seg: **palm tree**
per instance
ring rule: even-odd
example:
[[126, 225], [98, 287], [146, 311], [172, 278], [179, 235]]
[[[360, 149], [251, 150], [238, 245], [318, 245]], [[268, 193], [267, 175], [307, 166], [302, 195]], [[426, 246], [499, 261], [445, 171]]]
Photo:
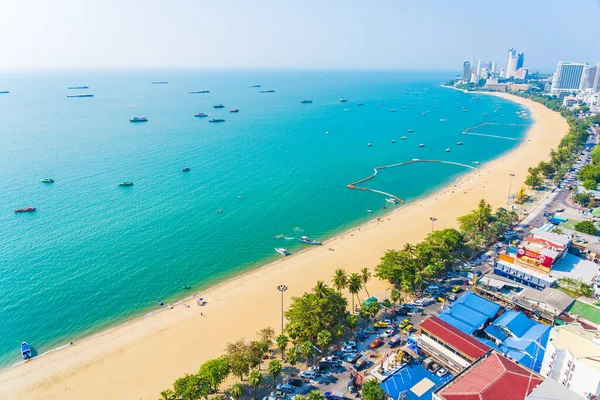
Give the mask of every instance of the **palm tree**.
[[412, 259], [416, 258], [417, 255], [416, 246], [410, 243], [406, 243], [403, 248], [402, 250]]
[[392, 289], [390, 294], [390, 298], [394, 304], [395, 307], [396, 303], [401, 302], [402, 300], [402, 295], [400, 291], [396, 289]]
[[475, 220], [477, 227], [478, 232], [482, 232], [487, 225], [488, 225], [491, 220], [492, 216], [492, 210], [491, 205], [487, 203], [483, 198], [479, 203], [477, 208], [475, 211], [476, 218]]
[[358, 320], [356, 316], [351, 314], [346, 317], [345, 322], [349, 330], [352, 330], [356, 328], [358, 323]]
[[273, 377], [273, 388], [277, 387], [276, 386], [276, 380], [277, 376], [281, 373], [282, 369], [282, 365], [280, 361], [278, 360], [271, 360], [268, 366], [268, 370], [269, 372]]
[[307, 340], [301, 343], [299, 348], [302, 355], [306, 360], [313, 354], [313, 343]]
[[262, 380], [262, 374], [257, 370], [253, 370], [250, 374], [248, 378], [248, 380], [249, 384], [253, 386], [254, 392], [254, 399], [256, 400], [256, 391]]
[[282, 334], [275, 338], [277, 346], [277, 348], [281, 350], [282, 358], [283, 360], [285, 356], [285, 350], [289, 341], [289, 339], [286, 335]]
[[317, 343], [323, 352], [331, 342], [331, 333], [327, 331], [323, 331], [319, 332], [317, 336]]
[[349, 276], [348, 281], [348, 289], [350, 293], [352, 296], [352, 312], [354, 313], [355, 309], [354, 304], [354, 297], [356, 296], [359, 301], [358, 294], [363, 287], [363, 284], [361, 276], [356, 273], [353, 273]]
[[369, 281], [372, 275], [371, 274], [371, 273], [367, 267], [364, 267], [360, 272], [363, 285], [368, 297], [370, 297], [370, 295], [366, 286], [366, 285]]
[[316, 285], [313, 289], [313, 293], [315, 294], [318, 299], [322, 299], [326, 297], [328, 288], [326, 284], [322, 281], [317, 281]]
[[334, 275], [332, 279], [332, 283], [334, 288], [340, 292], [347, 287], [348, 283], [348, 276], [345, 270], [343, 269], [337, 269], [334, 271]]
[[310, 400], [324, 400], [326, 399], [324, 395], [317, 390], [315, 390], [317, 389], [313, 390], [307, 394], [307, 399]]
[[362, 306], [359, 311], [359, 315], [363, 321], [363, 326], [366, 326], [371, 315], [371, 314], [368, 307]]
[[236, 400], [239, 400], [243, 393], [243, 385], [240, 383], [236, 383], [232, 385], [229, 390], [230, 395]]
[[299, 357], [296, 348], [293, 348], [289, 350], [287, 354], [286, 360], [290, 365], [292, 367], [292, 371], [295, 371], [295, 364], [299, 361]]

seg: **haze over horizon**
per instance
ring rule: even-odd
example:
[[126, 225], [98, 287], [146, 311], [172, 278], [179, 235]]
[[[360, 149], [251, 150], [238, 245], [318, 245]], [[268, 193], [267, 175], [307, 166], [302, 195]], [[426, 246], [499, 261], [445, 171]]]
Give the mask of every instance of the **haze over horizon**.
[[[569, 2], [557, 0], [507, 1], [497, 3], [462, 0], [447, 2], [428, 0], [416, 2], [379, 1], [375, 3], [313, 0], [282, 2], [229, 0], [220, 2], [137, 0], [122, 2], [115, 0], [78, 2], [74, 0], [57, 0], [52, 2], [25, 0], [17, 2], [0, 0], [3, 17], [0, 32], [1, 69], [82, 69], [181, 68], [382, 69], [458, 70], [463, 62], [473, 56], [484, 61], [498, 61], [498, 69], [504, 66], [507, 47], [525, 53], [525, 65], [532, 71], [553, 72], [558, 60], [600, 63], [597, 40], [600, 35], [600, 3], [596, 0]], [[577, 19], [577, 28], [570, 28], [568, 15]]]

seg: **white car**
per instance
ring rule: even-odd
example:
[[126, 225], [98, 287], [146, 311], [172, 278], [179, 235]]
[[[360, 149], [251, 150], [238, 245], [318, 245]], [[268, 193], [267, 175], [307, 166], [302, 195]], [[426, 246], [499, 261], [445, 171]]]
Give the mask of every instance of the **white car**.
[[344, 347], [356, 347], [356, 342], [354, 341], [346, 341], [348, 342], [344, 342]]
[[441, 377], [445, 376], [448, 372], [445, 368], [440, 368], [436, 373], [437, 376], [441, 378]]
[[282, 391], [279, 390], [270, 392], [269, 398], [270, 397], [274, 397], [280, 399], [285, 397], [286, 395], [287, 394]]
[[276, 388], [279, 392], [280, 391], [288, 393], [292, 393], [294, 391], [294, 387], [292, 385], [288, 384], [278, 384]]
[[345, 345], [341, 350], [344, 353], [351, 353], [356, 351], [356, 346]]
[[390, 337], [394, 335], [394, 329], [386, 329], [381, 335], [382, 338], [386, 338]]
[[316, 378], [316, 373], [312, 370], [301, 371], [300, 375], [302, 378], [311, 379], [311, 380]]

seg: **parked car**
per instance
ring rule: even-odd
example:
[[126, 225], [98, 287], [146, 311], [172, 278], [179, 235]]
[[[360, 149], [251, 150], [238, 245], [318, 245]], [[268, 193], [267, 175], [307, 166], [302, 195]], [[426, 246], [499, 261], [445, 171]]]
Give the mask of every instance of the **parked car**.
[[457, 299], [457, 295], [453, 293], [449, 295], [448, 295], [447, 299], [452, 302], [456, 300]]
[[352, 346], [356, 347], [356, 342], [354, 341], [348, 341], [344, 342], [344, 347], [347, 346]]
[[295, 378], [291, 378], [287, 380], [287, 384], [290, 385], [297, 387], [303, 386], [302, 385], [302, 381], [299, 379]]
[[386, 329], [381, 335], [382, 338], [386, 338], [390, 337], [394, 335], [394, 329]]
[[445, 368], [440, 368], [436, 373], [437, 376], [440, 377], [440, 378], [445, 376], [448, 372]]
[[303, 378], [307, 379], [311, 379], [311, 380], [316, 378], [316, 372], [313, 370], [308, 370], [300, 372], [300, 376]]
[[461, 289], [461, 286], [457, 285], [455, 286], [450, 290], [454, 293], [458, 293]]
[[404, 333], [407, 334], [411, 332], [413, 328], [413, 325], [412, 324], [408, 324], [403, 330]]
[[382, 341], [384, 340], [377, 338], [379, 339], [375, 339], [374, 341], [370, 343], [369, 347], [373, 349], [380, 347], [384, 342]]
[[278, 384], [276, 388], [279, 392], [280, 391], [287, 393], [291, 393], [295, 390], [293, 385], [288, 384]]
[[344, 346], [341, 350], [342, 352], [347, 353], [351, 353], [356, 351], [357, 349], [355, 345], [353, 346]]
[[389, 325], [385, 322], [381, 321], [378, 321], [374, 323], [374, 327], [380, 329], [387, 328], [388, 326]]
[[362, 331], [366, 334], [372, 334], [376, 333], [376, 330], [373, 328], [367, 328]]
[[278, 391], [274, 391], [270, 392], [270, 397], [274, 397], [280, 399], [284, 398], [286, 395], [286, 393], [280, 390], [276, 390]]

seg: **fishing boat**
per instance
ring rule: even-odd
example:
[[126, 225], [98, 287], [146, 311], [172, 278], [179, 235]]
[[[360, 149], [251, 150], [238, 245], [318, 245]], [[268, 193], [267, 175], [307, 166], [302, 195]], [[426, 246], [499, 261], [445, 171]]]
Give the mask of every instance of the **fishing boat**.
[[408, 129], [409, 134], [410, 133], [414, 132], [414, 130], [412, 129]]
[[217, 119], [212, 119], [208, 121], [211, 123], [216, 123], [225, 122], [225, 119], [219, 118]]
[[357, 103], [357, 106], [364, 106], [364, 103]]
[[405, 109], [406, 107], [405, 106], [401, 106], [401, 109]]
[[440, 119], [440, 122], [447, 122], [447, 119]]
[[394, 113], [397, 111], [395, 109], [391, 109], [390, 112]]
[[28, 206], [28, 207], [17, 209], [14, 210], [15, 213], [21, 213], [32, 212], [36, 211], [36, 208], [31, 206]]
[[203, 90], [190, 91], [189, 93], [192, 94], [203, 94], [210, 93], [210, 90], [203, 89]]
[[239, 111], [239, 109], [237, 108], [233, 108], [235, 109], [232, 109], [228, 112], [233, 113], [238, 113]]
[[391, 198], [387, 198], [386, 201], [386, 202], [394, 204], [397, 204], [398, 203], [396, 199]]
[[459, 141], [458, 143], [457, 141], [457, 145], [463, 145], [464, 143]]
[[79, 94], [75, 95], [68, 95], [67, 98], [89, 98], [94, 97], [94, 94]]
[[71, 86], [67, 88], [70, 90], [74, 90], [89, 89], [89, 87], [87, 86]]
[[299, 238], [299, 241], [306, 244], [317, 245], [322, 245], [322, 242], [317, 241], [309, 238], [308, 236], [301, 236], [303, 237]]
[[128, 120], [133, 123], [143, 122], [147, 122], [148, 120], [148, 118], [146, 117], [133, 117]]
[[463, 108], [462, 111], [463, 112], [468, 112], [468, 109], [467, 108]]
[[275, 251], [280, 254], [284, 256], [287, 256], [291, 254], [284, 248], [275, 248]]
[[11, 92], [7, 91], [0, 91], [0, 94], [8, 94]]
[[218, 105], [213, 105], [213, 108], [218, 109], [226, 108], [225, 107], [225, 106], [221, 104], [216, 104]]
[[372, 143], [368, 143], [368, 145], [366, 146], [371, 147], [372, 145]]
[[168, 84], [168, 81], [153, 81], [150, 83], [156, 85], [161, 84]]
[[425, 145], [423, 144], [419, 144], [418, 147], [425, 147]]
[[184, 167], [182, 170], [182, 172], [189, 172], [191, 169], [188, 167]]
[[305, 99], [301, 100], [301, 103], [304, 104], [308, 104], [313, 103], [313, 101], [309, 99]]
[[402, 140], [406, 140], [407, 137], [406, 136], [402, 136], [401, 139]]
[[259, 84], [254, 84], [256, 85], [252, 85], [249, 87], [255, 88], [259, 88], [262, 86]]
[[269, 90], [261, 90], [260, 93], [273, 93], [276, 91], [271, 89]]
[[391, 142], [392, 143], [396, 143], [396, 140], [393, 139]]
[[452, 149], [448, 148], [444, 151], [446, 152], [450, 152], [451, 150]]
[[21, 354], [24, 360], [28, 360], [28, 359], [32, 358], [32, 354], [31, 349], [28, 343], [26, 342], [22, 342], [21, 347]]
[[50, 178], [44, 178], [40, 180], [40, 182], [45, 183], [54, 183], [54, 180]]
[[340, 102], [345, 103], [347, 102], [347, 98], [342, 97], [342, 98], [339, 99]]
[[133, 186], [133, 182], [129, 182], [127, 181], [125, 182], [121, 182], [117, 185], [120, 186], [126, 187], [130, 186]]
[[208, 117], [208, 115], [202, 112], [198, 113], [197, 113], [193, 116], [198, 117]]

